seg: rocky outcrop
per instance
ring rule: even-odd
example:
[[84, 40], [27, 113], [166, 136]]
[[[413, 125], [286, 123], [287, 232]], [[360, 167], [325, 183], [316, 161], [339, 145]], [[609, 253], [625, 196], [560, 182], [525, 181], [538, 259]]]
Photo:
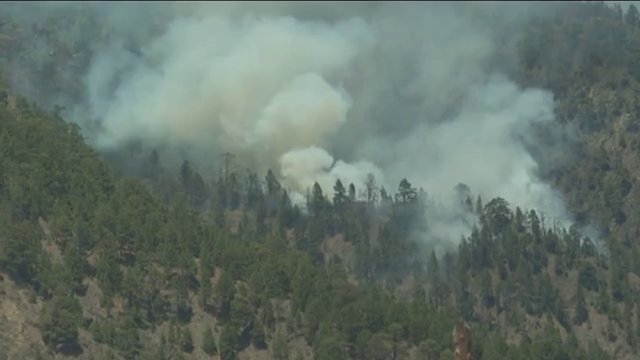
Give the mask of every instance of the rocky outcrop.
[[469, 325], [466, 322], [460, 321], [455, 326], [452, 334], [454, 346], [454, 360], [471, 360], [471, 333]]

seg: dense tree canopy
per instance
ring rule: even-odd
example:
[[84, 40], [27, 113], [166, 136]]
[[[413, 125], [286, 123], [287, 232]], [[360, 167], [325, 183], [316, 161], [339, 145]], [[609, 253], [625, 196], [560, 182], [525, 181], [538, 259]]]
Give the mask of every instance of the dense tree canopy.
[[[43, 304], [38, 328], [49, 353], [85, 346], [80, 331], [122, 358], [175, 358], [219, 354], [225, 359], [235, 358], [241, 351], [268, 351], [274, 359], [294, 358], [303, 344], [319, 359], [404, 359], [414, 352], [423, 358], [451, 358], [451, 329], [460, 317], [472, 325], [474, 359], [600, 359], [637, 356], [640, 319], [638, 278], [640, 271], [637, 210], [640, 206], [635, 183], [640, 145], [637, 134], [640, 34], [637, 9], [631, 4], [625, 14], [598, 2], [563, 7], [555, 17], [533, 21], [518, 47], [520, 83], [552, 89], [556, 95], [558, 123], [575, 125], [581, 157], [573, 163], [554, 164], [546, 175], [566, 196], [578, 215], [577, 226], [566, 229], [549, 224], [536, 209], [519, 209], [503, 198], [483, 199], [462, 183], [454, 188], [461, 208], [478, 221], [472, 231], [461, 239], [456, 249], [443, 253], [423, 237], [431, 227], [427, 194], [405, 178], [389, 192], [370, 174], [362, 185], [336, 180], [332, 190], [311, 183], [305, 211], [294, 204], [273, 170], [263, 174], [228, 170], [218, 178], [200, 172], [197, 164], [185, 159], [177, 169], [167, 168], [157, 150], [149, 151], [140, 179], [122, 177], [92, 149], [85, 145], [78, 127], [0, 89], [0, 270]], [[581, 236], [577, 228], [591, 220], [604, 225], [603, 242]], [[98, 288], [99, 304], [89, 305], [87, 291], [90, 286]]]

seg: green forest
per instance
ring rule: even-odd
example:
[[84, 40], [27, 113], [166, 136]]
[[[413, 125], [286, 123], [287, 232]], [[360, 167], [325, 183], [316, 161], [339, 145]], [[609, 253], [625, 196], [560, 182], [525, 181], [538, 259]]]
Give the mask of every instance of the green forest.
[[[509, 199], [480, 197], [459, 184], [460, 202], [480, 221], [456, 248], [441, 255], [415, 238], [415, 230], [430, 227], [425, 192], [406, 178], [392, 189], [377, 186], [373, 176], [364, 184], [336, 182], [332, 189], [311, 183], [304, 211], [295, 205], [273, 170], [261, 174], [236, 166], [214, 178], [200, 174], [198, 164], [185, 160], [179, 168], [170, 168], [155, 150], [145, 155], [139, 176], [127, 176], [84, 141], [79, 127], [54, 112], [45, 111], [4, 85], [0, 89], [0, 330], [0, 359], [47, 359], [85, 356], [96, 359], [239, 359], [243, 358], [292, 359], [453, 359], [452, 329], [462, 319], [471, 327], [473, 359], [630, 359], [640, 357], [640, 221], [640, 189], [636, 184], [640, 168], [640, 16], [632, 4], [627, 11], [597, 3], [574, 3], [529, 24], [518, 46], [518, 83], [551, 90], [555, 96], [557, 122], [576, 128], [575, 158], [555, 164], [546, 175], [577, 215], [577, 224], [569, 229], [547, 224], [542, 214], [510, 204]], [[590, 222], [600, 224], [604, 230], [602, 245], [578, 233], [578, 226]], [[38, 339], [26, 343], [10, 310], [21, 312]]]

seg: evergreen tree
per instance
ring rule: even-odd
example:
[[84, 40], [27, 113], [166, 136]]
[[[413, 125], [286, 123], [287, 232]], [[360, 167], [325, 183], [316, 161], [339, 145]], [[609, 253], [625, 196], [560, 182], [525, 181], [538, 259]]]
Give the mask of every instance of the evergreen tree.
[[222, 320], [226, 320], [229, 318], [231, 310], [231, 303], [235, 294], [235, 287], [233, 279], [227, 270], [222, 274], [216, 286], [216, 294], [217, 298], [218, 314]]
[[417, 200], [417, 192], [406, 179], [402, 179], [398, 187], [398, 192], [395, 197], [396, 197], [396, 202], [400, 202], [404, 203], [413, 202]]
[[335, 191], [333, 199], [333, 203], [337, 208], [341, 208], [341, 206], [347, 202], [349, 198], [348, 198], [346, 194], [346, 190], [343, 185], [340, 179], [337, 179], [335, 184], [334, 187], [334, 191]]
[[634, 4], [630, 4], [628, 9], [625, 15], [625, 24], [632, 26], [638, 26], [639, 20], [639, 14], [638, 10]]
[[227, 184], [229, 193], [229, 205], [232, 210], [238, 209], [241, 203], [241, 195], [240, 182], [236, 173], [230, 173]]
[[434, 250], [432, 250], [430, 256], [429, 261], [427, 264], [427, 269], [428, 275], [432, 283], [436, 283], [440, 280], [440, 276], [439, 267], [438, 261]]
[[251, 209], [255, 208], [258, 204], [259, 199], [263, 196], [261, 186], [256, 173], [251, 172], [247, 177], [246, 192], [246, 207]]
[[44, 342], [52, 349], [57, 349], [60, 347], [78, 346], [78, 333], [77, 329], [80, 324], [82, 317], [82, 311], [79, 301], [72, 295], [66, 294], [64, 295], [56, 295], [51, 301], [46, 303], [42, 313], [41, 319], [42, 337]]
[[199, 285], [200, 283], [199, 292], [200, 304], [207, 309], [209, 301], [212, 295], [211, 277], [213, 274], [213, 268], [211, 251], [211, 245], [207, 242], [202, 246], [200, 264], [200, 278]]
[[352, 203], [356, 201], [356, 189], [354, 184], [352, 183], [349, 184], [348, 195], [349, 199]]
[[325, 206], [325, 200], [322, 189], [316, 181], [313, 186], [312, 194], [309, 203], [309, 207], [311, 211], [314, 216], [319, 216], [323, 210]]
[[158, 151], [155, 149], [153, 149], [150, 154], [146, 164], [146, 167], [144, 172], [144, 176], [148, 179], [155, 181], [157, 180], [160, 174], [160, 161]]
[[278, 195], [281, 189], [281, 185], [271, 170], [270, 168], [267, 172], [265, 179], [266, 184], [267, 188], [267, 194], [271, 196], [276, 195]]
[[286, 335], [280, 330], [278, 330], [275, 335], [272, 342], [272, 346], [271, 353], [272, 359], [279, 360], [289, 360], [289, 351], [286, 339]]
[[72, 239], [66, 248], [64, 255], [64, 261], [67, 268], [71, 277], [72, 284], [68, 284], [71, 288], [75, 290], [79, 289], [82, 284], [82, 281], [84, 277], [87, 266], [86, 261], [82, 255], [81, 250], [78, 243], [76, 239]]
[[366, 195], [367, 203], [371, 204], [375, 204], [377, 202], [378, 192], [378, 188], [376, 182], [375, 177], [372, 173], [368, 173], [366, 177], [365, 183]]
[[387, 206], [389, 206], [393, 201], [390, 195], [389, 195], [383, 185], [380, 189], [380, 196], [382, 205]]
[[588, 320], [588, 311], [586, 307], [586, 303], [583, 290], [579, 283], [577, 286], [576, 305], [574, 315], [574, 322], [576, 325], [580, 325]]
[[480, 195], [478, 195], [476, 202], [476, 206], [475, 208], [476, 214], [480, 215], [482, 213], [483, 209], [483, 203]]
[[481, 272], [480, 277], [480, 285], [482, 300], [483, 305], [487, 308], [492, 308], [495, 304], [495, 298], [491, 276], [490, 271], [486, 269]]
[[211, 357], [217, 353], [217, 348], [214, 336], [210, 326], [206, 325], [202, 338], [202, 350]]
[[190, 353], [192, 352], [194, 348], [193, 343], [191, 332], [188, 327], [184, 327], [182, 330], [180, 338], [180, 346], [181, 350], [185, 352]]
[[236, 354], [238, 350], [238, 328], [232, 325], [228, 325], [223, 327], [220, 337], [220, 347], [219, 351], [222, 359], [227, 360], [232, 360], [236, 359]]

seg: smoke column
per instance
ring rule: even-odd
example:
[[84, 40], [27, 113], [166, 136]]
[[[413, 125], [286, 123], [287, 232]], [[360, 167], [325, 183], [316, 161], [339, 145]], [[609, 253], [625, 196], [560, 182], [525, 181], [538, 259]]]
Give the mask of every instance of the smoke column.
[[[521, 24], [534, 15], [545, 15], [553, 5], [530, 4], [410, 3], [131, 3], [66, 3], [3, 3], [0, 8], [22, 42], [16, 55], [2, 62], [9, 84], [45, 106], [64, 105], [66, 117], [80, 124], [88, 141], [104, 152], [117, 150], [134, 141], [169, 154], [180, 152], [205, 169], [221, 151], [234, 152], [241, 163], [262, 172], [269, 168], [277, 170], [298, 198], [317, 180], [328, 194], [336, 179], [362, 187], [367, 174], [374, 174], [378, 183], [393, 192], [401, 179], [408, 178], [414, 186], [423, 187], [433, 200], [444, 204], [444, 214], [433, 214], [431, 224], [440, 237], [455, 241], [468, 230], [468, 222], [450, 221], [459, 210], [453, 198], [455, 184], [462, 183], [485, 198], [500, 196], [520, 207], [539, 210], [564, 224], [572, 220], [560, 195], [539, 177], [539, 164], [525, 145], [535, 143], [530, 135], [532, 127], [553, 122], [553, 95], [540, 89], [523, 89], [507, 77], [517, 62], [515, 48]], [[33, 86], [39, 83], [58, 83], [58, 88]], [[42, 29], [55, 29], [44, 35]]]

